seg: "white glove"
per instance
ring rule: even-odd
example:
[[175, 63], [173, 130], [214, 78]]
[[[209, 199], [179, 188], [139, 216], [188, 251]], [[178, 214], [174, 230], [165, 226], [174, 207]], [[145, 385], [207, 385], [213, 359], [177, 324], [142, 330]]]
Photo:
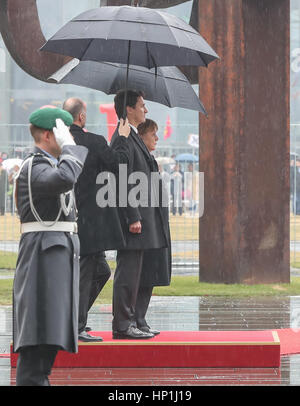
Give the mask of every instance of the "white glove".
[[61, 119], [56, 119], [56, 127], [53, 128], [53, 132], [55, 136], [57, 143], [58, 144], [60, 148], [62, 148], [66, 145], [76, 145], [72, 136], [70, 133], [68, 128]]

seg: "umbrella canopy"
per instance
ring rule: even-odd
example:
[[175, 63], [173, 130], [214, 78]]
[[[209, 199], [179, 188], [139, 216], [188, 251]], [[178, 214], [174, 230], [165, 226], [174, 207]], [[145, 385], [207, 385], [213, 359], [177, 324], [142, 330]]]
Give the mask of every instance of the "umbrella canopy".
[[175, 160], [173, 158], [169, 157], [157, 157], [155, 158], [158, 164], [161, 165], [174, 164], [175, 162]]
[[188, 153], [183, 153], [181, 154], [180, 154], [175, 157], [175, 161], [180, 162], [198, 162], [198, 157], [192, 154]]
[[103, 92], [107, 94], [114, 94], [127, 86], [132, 89], [142, 90], [145, 95], [145, 99], [156, 102], [171, 107], [179, 107], [199, 111], [207, 115], [204, 107], [185, 75], [177, 67], [162, 67], [157, 69], [157, 73], [154, 69], [149, 70], [143, 67], [130, 65], [128, 79], [127, 77], [127, 66], [123, 64], [117, 64], [105, 62], [81, 61], [75, 58], [66, 64], [48, 79], [61, 84], [73, 84], [95, 89]]
[[195, 29], [181, 19], [162, 11], [140, 7], [122, 6], [118, 7], [101, 7], [84, 12], [66, 24], [53, 36], [48, 40], [41, 50], [67, 55], [83, 60], [101, 61], [130, 64], [152, 68], [158, 66], [206, 66], [218, 57], [215, 52]]
[[10, 158], [3, 161], [2, 160], [2, 164], [3, 168], [7, 171], [9, 171], [16, 165], [20, 167], [23, 161], [22, 159], [16, 158]]

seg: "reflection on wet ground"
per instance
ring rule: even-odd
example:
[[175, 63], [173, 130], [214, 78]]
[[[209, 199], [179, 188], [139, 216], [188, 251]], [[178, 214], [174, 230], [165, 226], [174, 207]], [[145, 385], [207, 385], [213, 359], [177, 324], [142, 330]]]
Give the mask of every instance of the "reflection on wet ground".
[[[184, 331], [195, 330], [249, 330], [289, 328], [300, 328], [300, 297], [275, 297], [233, 299], [222, 297], [213, 297], [153, 297], [149, 306], [148, 323], [155, 328], [162, 330]], [[116, 368], [94, 369], [85, 368], [81, 369], [54, 369], [51, 378], [52, 385], [178, 385], [300, 385], [300, 353], [296, 355], [281, 357], [281, 368], [193, 368], [155, 369], [151, 368], [127, 369]], [[1, 306], [0, 311], [0, 353], [9, 354], [9, 347], [12, 337], [12, 312], [10, 306]], [[111, 330], [111, 305], [97, 305], [92, 308], [89, 314], [88, 325], [95, 330], [106, 331]], [[10, 371], [9, 358], [0, 356], [0, 386], [15, 385], [15, 370]]]

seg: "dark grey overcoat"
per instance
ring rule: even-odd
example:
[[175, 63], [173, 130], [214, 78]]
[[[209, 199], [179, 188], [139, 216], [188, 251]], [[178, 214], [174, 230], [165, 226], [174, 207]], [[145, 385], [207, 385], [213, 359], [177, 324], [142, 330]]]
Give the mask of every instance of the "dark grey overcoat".
[[[139, 249], [144, 250], [144, 257], [140, 285], [143, 286], [150, 286], [169, 285], [171, 274], [171, 243], [169, 225], [168, 207], [162, 207], [161, 196], [161, 181], [159, 184], [159, 190], [155, 189], [156, 183], [151, 189], [151, 173], [158, 173], [158, 166], [154, 158], [149, 152], [143, 141], [132, 128], [128, 141], [130, 151], [128, 168], [127, 172], [129, 177], [134, 172], [141, 172], [146, 175], [149, 187], [148, 192], [148, 203], [147, 207], [132, 207], [128, 204], [125, 208], [119, 208], [120, 218], [124, 237], [126, 241], [126, 249], [131, 249], [135, 250]], [[129, 225], [137, 221], [141, 221], [142, 226], [142, 230], [141, 234], [134, 234], [129, 232]], [[112, 139], [111, 148], [117, 148], [120, 136], [115, 132]], [[151, 197], [154, 192], [159, 196], [159, 203], [157, 203], [155, 208], [151, 203]], [[130, 185], [128, 185], [128, 192], [130, 193]], [[155, 198], [152, 202], [157, 201]]]
[[[149, 249], [144, 251], [143, 262], [141, 277], [140, 286], [166, 286], [170, 285], [171, 279], [172, 264], [171, 245], [171, 240], [169, 224], [169, 211], [168, 206], [163, 205], [162, 198], [161, 200], [164, 186], [161, 178], [160, 185], [160, 202], [159, 209], [165, 234], [167, 241], [167, 248]], [[159, 171], [156, 161], [153, 156], [153, 170], [157, 172]], [[163, 193], [167, 193], [166, 189]]]
[[[13, 348], [16, 353], [22, 346], [45, 344], [56, 345], [70, 352], [77, 352], [79, 287], [79, 240], [77, 234], [62, 232], [47, 231], [24, 233], [21, 237], [13, 290]], [[41, 154], [34, 157], [31, 178], [32, 193], [35, 207], [42, 220], [47, 221], [55, 220], [59, 211], [60, 204], [59, 195], [73, 189], [75, 183], [80, 173], [88, 151], [84, 146], [64, 146], [57, 167], [53, 167], [37, 147], [33, 152]], [[25, 164], [17, 181], [17, 207], [21, 223], [36, 221], [32, 213], [29, 202], [28, 183], [28, 164]], [[63, 212], [58, 220], [63, 221], [75, 221], [75, 214], [73, 209], [67, 217]], [[78, 163], [73, 161], [70, 156], [75, 158]]]

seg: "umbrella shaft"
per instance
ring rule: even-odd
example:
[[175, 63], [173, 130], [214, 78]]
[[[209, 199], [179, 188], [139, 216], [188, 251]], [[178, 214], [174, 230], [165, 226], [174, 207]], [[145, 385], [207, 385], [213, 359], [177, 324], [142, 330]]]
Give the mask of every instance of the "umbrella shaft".
[[123, 109], [123, 117], [125, 121], [127, 113], [128, 112], [126, 112], [127, 96], [128, 81], [129, 71], [130, 60], [131, 46], [131, 40], [129, 40], [128, 50], [127, 67], [126, 77], [125, 86], [124, 104]]

